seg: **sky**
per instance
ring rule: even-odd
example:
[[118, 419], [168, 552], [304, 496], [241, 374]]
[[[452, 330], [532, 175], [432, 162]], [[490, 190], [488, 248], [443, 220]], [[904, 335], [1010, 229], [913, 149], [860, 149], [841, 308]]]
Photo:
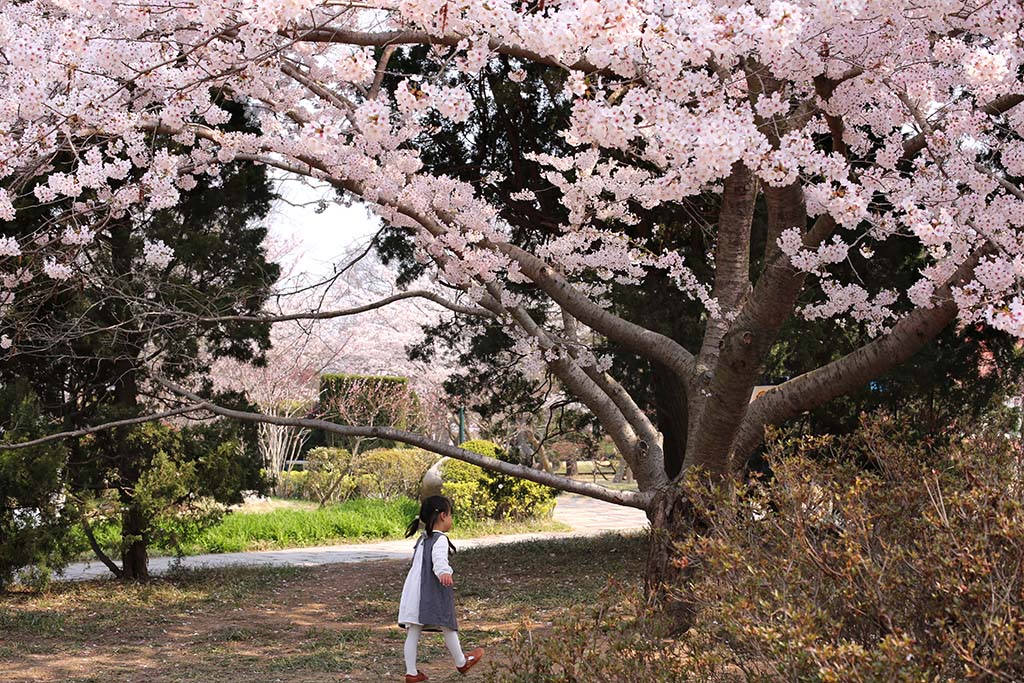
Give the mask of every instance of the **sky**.
[[[297, 274], [303, 271], [310, 275], [330, 275], [332, 268], [342, 255], [358, 245], [366, 244], [380, 226], [380, 219], [369, 213], [365, 207], [359, 204], [344, 206], [339, 203], [332, 189], [324, 183], [314, 184], [296, 179], [292, 176], [277, 176], [276, 187], [283, 200], [276, 203], [269, 217], [270, 235], [297, 242]], [[324, 199], [327, 208], [318, 214], [316, 203]]]
[[[284, 175], [275, 175], [275, 188], [284, 200], [276, 202], [267, 220], [271, 241], [278, 241], [285, 255], [275, 254], [271, 247], [271, 258], [280, 258], [286, 274], [278, 288], [285, 291], [325, 279], [334, 274], [336, 264], [348, 263], [344, 255], [359, 252], [380, 228], [382, 222], [361, 204], [341, 205], [331, 187], [323, 183], [315, 184]], [[422, 379], [437, 383], [447, 372], [440, 366], [429, 372], [418, 364], [411, 364], [405, 353], [406, 347], [422, 339], [421, 324], [437, 321], [440, 308], [421, 300], [406, 300], [377, 310], [324, 323], [319, 333], [339, 354], [328, 369], [333, 371], [411, 375], [430, 375]], [[378, 262], [368, 261], [350, 271], [331, 287], [331, 295], [317, 304], [323, 311], [375, 301], [394, 293], [394, 274]], [[290, 304], [306, 310], [307, 296], [301, 295]], [[316, 205], [322, 201], [326, 208], [318, 213]]]

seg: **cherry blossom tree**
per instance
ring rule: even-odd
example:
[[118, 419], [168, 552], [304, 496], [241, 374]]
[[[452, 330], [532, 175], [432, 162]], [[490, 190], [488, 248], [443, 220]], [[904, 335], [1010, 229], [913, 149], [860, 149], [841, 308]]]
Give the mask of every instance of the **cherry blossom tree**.
[[[3, 278], [0, 313], [28, 280], [71, 281], [89, 266], [78, 259], [81, 241], [102, 238], [105, 222], [139, 206], [154, 209], [174, 205], [181, 190], [229, 160], [248, 160], [329, 183], [346, 197], [368, 203], [386, 223], [414, 235], [418, 257], [450, 294], [404, 292], [376, 303], [426, 296], [459, 316], [489, 316], [505, 325], [520, 363], [545, 367], [597, 418], [637, 477], [639, 493], [617, 492], [482, 457], [402, 430], [261, 415], [226, 409], [165, 378], [156, 379], [190, 408], [234, 417], [402, 440], [502, 472], [647, 510], [654, 527], [650, 577], [666, 577], [668, 540], [690, 528], [690, 509], [676, 484], [695, 469], [721, 482], [742, 469], [766, 429], [861, 386], [902, 363], [958, 318], [1024, 337], [1022, 225], [1024, 221], [1024, 111], [1022, 6], [1014, 0], [581, 0], [454, 2], [447, 0], [239, 0], [194, 4], [114, 0], [29, 0], [0, 3], [0, 183], [0, 219], [10, 219], [24, 206], [62, 201], [49, 223], [28, 239], [0, 238]], [[495, 59], [506, 60], [508, 81], [522, 81], [524, 65], [544, 66], [559, 75], [548, 96], [570, 103], [570, 120], [549, 132], [570, 146], [568, 152], [535, 155], [546, 168], [542, 185], [517, 197], [527, 208], [539, 192], [556, 193], [566, 214], [554, 237], [540, 242], [520, 239], [475, 186], [425, 172], [416, 146], [428, 114], [462, 122], [473, 104], [458, 76], [477, 73]], [[584, 341], [595, 334], [660, 365], [686, 398], [688, 423], [680, 476], [666, 474], [662, 434], [609, 370], [609, 362]], [[791, 379], [750, 402], [762, 366], [782, 326], [795, 318], [859, 322], [875, 337], [848, 355]], [[690, 348], [609, 310], [603, 297], [611, 283], [627, 287], [652, 271], [674, 283], [664, 297], [692, 297], [704, 306], [702, 341]], [[685, 217], [689, 201], [714, 196], [713, 264], [688, 264], [680, 252], [624, 234], [639, 208], [663, 207]], [[907, 265], [915, 284], [897, 289], [871, 267], [873, 256], [906, 239], [920, 246], [919, 256]], [[389, 59], [399, 49], [428, 45], [423, 72], [385, 87]], [[212, 93], [222, 93], [248, 106], [260, 133], [229, 133]], [[13, 350], [31, 333], [12, 322], [1, 331], [0, 346]], [[543, 307], [521, 295], [524, 287], [543, 300]], [[176, 147], [152, 145], [154, 137], [170, 138]], [[824, 296], [805, 300], [809, 282]]]
[[[339, 255], [332, 273], [320, 275], [303, 271], [299, 265], [304, 254], [294, 235], [274, 235], [267, 240], [268, 258], [282, 265], [282, 275], [261, 316], [234, 316], [243, 321], [277, 319], [264, 363], [257, 365], [222, 358], [215, 365], [216, 389], [242, 391], [263, 413], [277, 417], [303, 417], [325, 409], [336, 418], [352, 424], [374, 424], [368, 416], [384, 413], [392, 415], [391, 424], [409, 420], [413, 406], [404, 390], [396, 394], [375, 383], [360, 385], [361, 402], [350, 405], [346, 399], [337, 405], [319, 407], [322, 375], [337, 371], [360, 375], [398, 375], [410, 379], [414, 394], [417, 430], [441, 440], [450, 414], [442, 384], [450, 369], [442, 362], [426, 364], [409, 360], [405, 350], [422, 336], [421, 325], [435, 321], [441, 308], [429, 301], [418, 302], [395, 289], [396, 273], [379, 262], [365, 244], [355, 244]], [[260, 447], [269, 470], [275, 474], [291, 469], [300, 458], [312, 432], [306, 428], [263, 422], [258, 424]], [[389, 306], [376, 306], [380, 299], [399, 297]], [[430, 282], [420, 282], [421, 292], [430, 292]], [[359, 316], [350, 313], [370, 306]], [[163, 314], [173, 316], [176, 312], [165, 310]], [[370, 411], [360, 414], [358, 406]]]

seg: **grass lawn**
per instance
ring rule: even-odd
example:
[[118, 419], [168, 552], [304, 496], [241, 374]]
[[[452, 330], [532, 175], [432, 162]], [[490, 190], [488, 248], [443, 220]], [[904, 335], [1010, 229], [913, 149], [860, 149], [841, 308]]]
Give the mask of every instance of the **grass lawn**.
[[[313, 683], [401, 681], [403, 632], [394, 625], [406, 563], [389, 561], [310, 568], [239, 568], [180, 572], [143, 586], [124, 586], [108, 581], [55, 584], [46, 594], [0, 594], [0, 678], [6, 683], [106, 683], [111, 680], [159, 683]], [[506, 663], [502, 648], [512, 630], [523, 623], [541, 631], [557, 612], [588, 601], [612, 578], [636, 582], [642, 571], [645, 539], [638, 535], [523, 543], [464, 551], [455, 557], [457, 601], [463, 644], [488, 647], [488, 656], [469, 678], [487, 682], [493, 669]], [[420, 667], [436, 681], [464, 680], [453, 670], [439, 635], [426, 633], [420, 647]]]
[[[302, 502], [288, 501], [257, 502], [254, 512], [246, 507], [228, 514], [219, 524], [205, 530], [181, 548], [185, 555], [289, 548], [402, 538], [410, 521], [419, 511], [419, 504], [405, 497], [395, 500], [358, 499], [322, 508]], [[456, 515], [452, 536], [458, 538], [487, 535], [544, 531], [567, 531], [568, 527], [549, 518], [515, 522], [502, 522], [464, 518]], [[108, 551], [116, 555], [117, 537], [113, 526], [96, 529], [98, 540]], [[174, 548], [155, 546], [152, 555], [174, 555]], [[82, 559], [92, 558], [89, 552]]]

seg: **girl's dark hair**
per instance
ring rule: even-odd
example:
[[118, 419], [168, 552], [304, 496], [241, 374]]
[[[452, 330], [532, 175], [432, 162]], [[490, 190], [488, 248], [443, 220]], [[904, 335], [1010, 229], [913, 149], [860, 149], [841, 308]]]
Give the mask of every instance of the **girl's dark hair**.
[[441, 512], [452, 513], [452, 504], [450, 500], [443, 496], [430, 496], [422, 501], [421, 508], [419, 516], [413, 519], [406, 531], [405, 538], [410, 537], [416, 533], [421, 522], [424, 524], [428, 537], [433, 535], [433, 526]]

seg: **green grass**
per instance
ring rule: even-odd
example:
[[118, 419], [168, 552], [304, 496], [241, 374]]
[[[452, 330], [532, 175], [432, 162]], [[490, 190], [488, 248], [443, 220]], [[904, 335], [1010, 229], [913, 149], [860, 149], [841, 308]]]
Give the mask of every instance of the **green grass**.
[[[216, 525], [206, 529], [182, 545], [181, 552], [186, 555], [270, 550], [402, 538], [410, 521], [419, 511], [419, 504], [405, 497], [394, 500], [356, 499], [323, 508], [293, 506], [258, 512], [237, 511], [227, 515]], [[548, 531], [568, 531], [568, 527], [549, 518], [512, 522], [467, 519], [456, 516], [452, 537], [465, 538], [486, 535]], [[99, 543], [112, 555], [117, 555], [118, 529], [113, 523], [94, 528]], [[157, 545], [151, 548], [151, 555], [175, 555], [176, 548]], [[82, 556], [91, 559], [91, 552]]]
[[456, 539], [471, 538], [483, 536], [544, 532], [558, 532], [571, 531], [571, 527], [549, 517], [545, 518], [536, 518], [519, 521], [510, 521], [463, 519], [456, 516], [453, 527], [448, 536]]
[[213, 553], [309, 546], [344, 541], [401, 538], [410, 519], [418, 513], [418, 505], [410, 499], [400, 498], [393, 501], [360, 499], [313, 510], [284, 509], [255, 513], [238, 512], [226, 516], [219, 524], [204, 531], [196, 539], [182, 547], [186, 554]]

